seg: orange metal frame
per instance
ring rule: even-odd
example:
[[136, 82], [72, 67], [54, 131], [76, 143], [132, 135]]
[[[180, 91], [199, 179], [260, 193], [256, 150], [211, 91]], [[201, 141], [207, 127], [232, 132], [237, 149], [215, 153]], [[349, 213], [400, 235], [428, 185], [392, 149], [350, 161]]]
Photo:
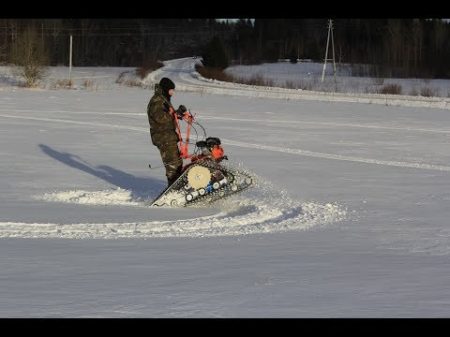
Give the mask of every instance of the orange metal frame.
[[[180, 152], [180, 157], [183, 159], [190, 159], [192, 163], [207, 156], [203, 154], [194, 155], [196, 154], [189, 154], [189, 145], [190, 135], [192, 124], [194, 120], [194, 116], [188, 111], [185, 112], [181, 120], [185, 121], [187, 125], [186, 130], [186, 135], [185, 139], [182, 138], [180, 123], [177, 115], [172, 106], [170, 109], [175, 122], [176, 130], [179, 139], [178, 143], [178, 147]], [[215, 145], [211, 152], [212, 157], [216, 160], [221, 160], [225, 157], [223, 148], [219, 145]]]
[[176, 114], [175, 109], [171, 108], [171, 112], [175, 121], [176, 129], [176, 131], [178, 135], [179, 140], [178, 145], [180, 152], [180, 157], [184, 159], [188, 159], [193, 157], [193, 155], [189, 153], [188, 149], [189, 145], [190, 134], [192, 123], [194, 119], [193, 115], [188, 111], [185, 112], [182, 119], [183, 120], [187, 123], [186, 136], [184, 140], [182, 136], [181, 131], [180, 123]]

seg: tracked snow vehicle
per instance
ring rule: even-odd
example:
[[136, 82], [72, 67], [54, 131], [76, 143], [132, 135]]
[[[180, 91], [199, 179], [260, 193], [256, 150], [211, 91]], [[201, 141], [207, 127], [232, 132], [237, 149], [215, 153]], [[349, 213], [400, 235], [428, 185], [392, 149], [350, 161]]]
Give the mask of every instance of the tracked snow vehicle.
[[[174, 111], [173, 112], [176, 128], [179, 138], [178, 146], [180, 151], [181, 158], [188, 161], [183, 167], [181, 176], [163, 191], [151, 204], [151, 206], [165, 206], [182, 207], [201, 204], [202, 205], [211, 203], [242, 191], [249, 187], [253, 184], [253, 179], [249, 174], [225, 165], [223, 161], [228, 159], [224, 152], [220, 139], [215, 137], [206, 137], [205, 129], [196, 121], [190, 111], [185, 111], [183, 115], [178, 117]], [[195, 148], [192, 154], [189, 153], [190, 138], [191, 129], [195, 130], [197, 135], [197, 140], [194, 144]], [[203, 140], [198, 140], [199, 135], [195, 126], [201, 128], [203, 132]], [[185, 130], [185, 138], [182, 137], [181, 126], [179, 121], [184, 121]]]

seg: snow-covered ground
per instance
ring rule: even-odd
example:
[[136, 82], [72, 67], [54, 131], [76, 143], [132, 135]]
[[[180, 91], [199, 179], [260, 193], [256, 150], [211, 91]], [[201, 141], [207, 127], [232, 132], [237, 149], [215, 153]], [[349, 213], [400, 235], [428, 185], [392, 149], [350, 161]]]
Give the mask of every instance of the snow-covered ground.
[[389, 85], [398, 85], [401, 90], [401, 94], [413, 96], [432, 96], [450, 98], [450, 81], [439, 79], [399, 78], [383, 78], [352, 76], [353, 72], [349, 64], [336, 64], [336, 78], [334, 75], [334, 68], [332, 63], [328, 62], [325, 66], [325, 74], [323, 83], [322, 76], [324, 64], [313, 62], [299, 62], [294, 64], [289, 62], [279, 62], [275, 63], [266, 63], [258, 65], [234, 65], [226, 69], [226, 72], [238, 78], [249, 79], [257, 77], [271, 81], [274, 86], [310, 90], [347, 93], [378, 93], [385, 87]]
[[[165, 67], [149, 75], [140, 87], [115, 83], [121, 73], [133, 79], [133, 69], [109, 68], [73, 68], [73, 77], [93, 77], [87, 86], [80, 82], [72, 89], [57, 89], [49, 83], [59, 75], [64, 80], [67, 68], [59, 68], [36, 89], [15, 87], [16, 79], [3, 72], [0, 93], [0, 255], [0, 317], [447, 317], [450, 312], [450, 232], [449, 225], [450, 207], [450, 115], [447, 99], [357, 94], [334, 95], [296, 90], [253, 87], [205, 80], [193, 71], [195, 59], [183, 59], [167, 62]], [[232, 164], [254, 173], [259, 183], [242, 194], [208, 208], [152, 208], [147, 205], [166, 186], [163, 168], [149, 169], [147, 164], [160, 165], [159, 152], [150, 144], [146, 107], [152, 94], [151, 85], [163, 75], [173, 78], [177, 86], [174, 103], [188, 106], [210, 135], [220, 137]]]

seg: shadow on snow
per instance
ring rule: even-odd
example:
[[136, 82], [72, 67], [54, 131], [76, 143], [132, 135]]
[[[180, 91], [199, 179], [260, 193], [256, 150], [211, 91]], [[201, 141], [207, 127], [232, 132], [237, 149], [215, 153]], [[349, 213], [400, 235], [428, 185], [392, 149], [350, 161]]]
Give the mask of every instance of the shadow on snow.
[[78, 156], [67, 152], [60, 152], [46, 145], [39, 144], [40, 149], [46, 154], [52, 158], [69, 166], [80, 170], [92, 175], [118, 187], [129, 191], [132, 193], [132, 197], [142, 199], [155, 198], [166, 186], [166, 181], [152, 178], [141, 178], [111, 167], [106, 165], [100, 165], [95, 167], [91, 165]]

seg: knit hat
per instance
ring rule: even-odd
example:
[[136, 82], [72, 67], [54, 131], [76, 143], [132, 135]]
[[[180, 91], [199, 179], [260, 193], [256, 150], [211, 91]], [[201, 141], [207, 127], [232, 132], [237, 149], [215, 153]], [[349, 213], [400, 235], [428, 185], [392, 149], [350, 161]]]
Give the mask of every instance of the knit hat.
[[168, 93], [169, 90], [171, 89], [175, 89], [175, 85], [173, 81], [166, 77], [164, 77], [160, 80], [159, 84], [163, 91], [163, 92]]

